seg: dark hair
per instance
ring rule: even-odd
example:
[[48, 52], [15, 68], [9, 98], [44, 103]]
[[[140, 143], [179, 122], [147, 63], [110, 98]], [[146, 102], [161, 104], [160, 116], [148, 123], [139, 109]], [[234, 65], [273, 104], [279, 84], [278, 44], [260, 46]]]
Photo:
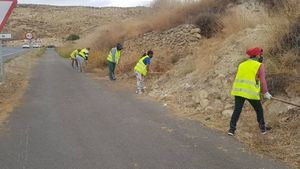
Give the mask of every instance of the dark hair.
[[150, 49], [147, 53], [147, 55], [153, 55], [153, 51], [151, 50]]
[[123, 49], [123, 45], [121, 43], [117, 43], [116, 47], [118, 51], [119, 50], [122, 50]]

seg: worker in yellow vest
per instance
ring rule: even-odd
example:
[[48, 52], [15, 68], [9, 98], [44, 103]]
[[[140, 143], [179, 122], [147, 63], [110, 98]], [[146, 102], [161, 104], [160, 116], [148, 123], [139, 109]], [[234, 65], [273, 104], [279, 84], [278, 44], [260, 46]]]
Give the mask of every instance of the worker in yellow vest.
[[262, 93], [266, 99], [271, 99], [272, 95], [268, 92], [266, 79], [265, 78], [265, 67], [263, 63], [262, 64], [263, 58], [263, 49], [258, 47], [249, 49], [246, 52], [249, 57], [249, 59], [243, 62], [239, 65], [236, 77], [233, 86], [231, 93], [235, 98], [235, 106], [234, 111], [231, 118], [230, 124], [230, 128], [227, 135], [233, 136], [235, 133], [237, 123], [245, 101], [246, 99], [251, 105], [255, 109], [260, 130], [262, 134], [266, 134], [271, 128], [265, 126], [264, 116], [263, 109], [262, 105], [260, 101], [260, 93]]
[[109, 54], [107, 58], [108, 63], [109, 75], [109, 79], [113, 81], [116, 80], [115, 74], [115, 70], [116, 66], [119, 62], [121, 55], [121, 51], [123, 48], [123, 47], [119, 42], [115, 47], [111, 49]]
[[76, 57], [76, 58], [78, 65], [79, 71], [82, 72], [83, 70], [83, 65], [86, 61], [87, 62], [89, 55], [90, 48], [85, 48], [81, 50]]
[[74, 62], [77, 68], [78, 66], [78, 62], [77, 64], [76, 56], [79, 54], [80, 50], [81, 49], [77, 49], [75, 50], [70, 54], [71, 64], [73, 68], [75, 68], [74, 64]]
[[138, 94], [142, 94], [144, 91], [144, 78], [150, 70], [151, 71], [150, 67], [152, 56], [153, 58], [153, 52], [154, 51], [150, 50], [142, 56], [139, 60], [135, 67], [134, 66], [134, 71], [136, 76], [137, 82], [137, 88], [136, 93]]

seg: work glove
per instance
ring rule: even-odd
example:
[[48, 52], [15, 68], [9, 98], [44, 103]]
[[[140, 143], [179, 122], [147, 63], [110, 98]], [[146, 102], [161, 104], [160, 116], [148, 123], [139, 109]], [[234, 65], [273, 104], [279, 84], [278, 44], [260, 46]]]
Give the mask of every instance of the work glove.
[[269, 101], [272, 97], [272, 95], [268, 92], [267, 91], [264, 95], [265, 100], [266, 99], [269, 99]]

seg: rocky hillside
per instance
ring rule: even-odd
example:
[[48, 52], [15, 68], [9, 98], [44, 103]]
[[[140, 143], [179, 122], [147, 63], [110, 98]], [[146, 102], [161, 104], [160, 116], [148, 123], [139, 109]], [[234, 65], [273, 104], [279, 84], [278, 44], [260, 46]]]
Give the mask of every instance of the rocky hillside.
[[141, 55], [145, 52], [150, 49], [154, 50], [156, 54], [153, 65], [155, 70], [160, 72], [164, 72], [170, 70], [180, 59], [185, 57], [188, 54], [192, 52], [194, 47], [199, 43], [202, 38], [200, 34], [200, 29], [194, 25], [188, 24], [184, 24], [168, 30], [161, 32], [151, 32], [144, 34], [137, 38], [125, 41], [124, 46], [126, 46], [126, 50], [124, 51], [124, 55], [127, 59], [122, 66], [124, 71], [131, 71], [133, 66]]

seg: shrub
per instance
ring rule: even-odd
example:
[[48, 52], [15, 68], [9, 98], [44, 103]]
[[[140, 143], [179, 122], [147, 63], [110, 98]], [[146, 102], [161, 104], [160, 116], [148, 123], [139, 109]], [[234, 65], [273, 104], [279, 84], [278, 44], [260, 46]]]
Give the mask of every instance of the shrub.
[[73, 34], [72, 34], [68, 36], [66, 40], [69, 41], [74, 41], [80, 39], [79, 35]]
[[212, 37], [215, 34], [221, 31], [224, 27], [222, 23], [218, 17], [214, 14], [206, 13], [201, 13], [203, 14], [199, 14], [197, 18], [195, 19], [194, 24], [198, 26], [201, 30], [200, 34], [208, 38]]
[[273, 56], [275, 55], [279, 55], [285, 53], [289, 51], [293, 51], [298, 56], [300, 56], [300, 17], [298, 17], [291, 25], [288, 29], [284, 34], [279, 34], [277, 38], [278, 39], [278, 43], [272, 48], [270, 52]]
[[264, 4], [264, 6], [268, 9], [276, 11], [279, 11], [287, 7], [288, 1], [289, 0], [256, 0], [260, 3]]

